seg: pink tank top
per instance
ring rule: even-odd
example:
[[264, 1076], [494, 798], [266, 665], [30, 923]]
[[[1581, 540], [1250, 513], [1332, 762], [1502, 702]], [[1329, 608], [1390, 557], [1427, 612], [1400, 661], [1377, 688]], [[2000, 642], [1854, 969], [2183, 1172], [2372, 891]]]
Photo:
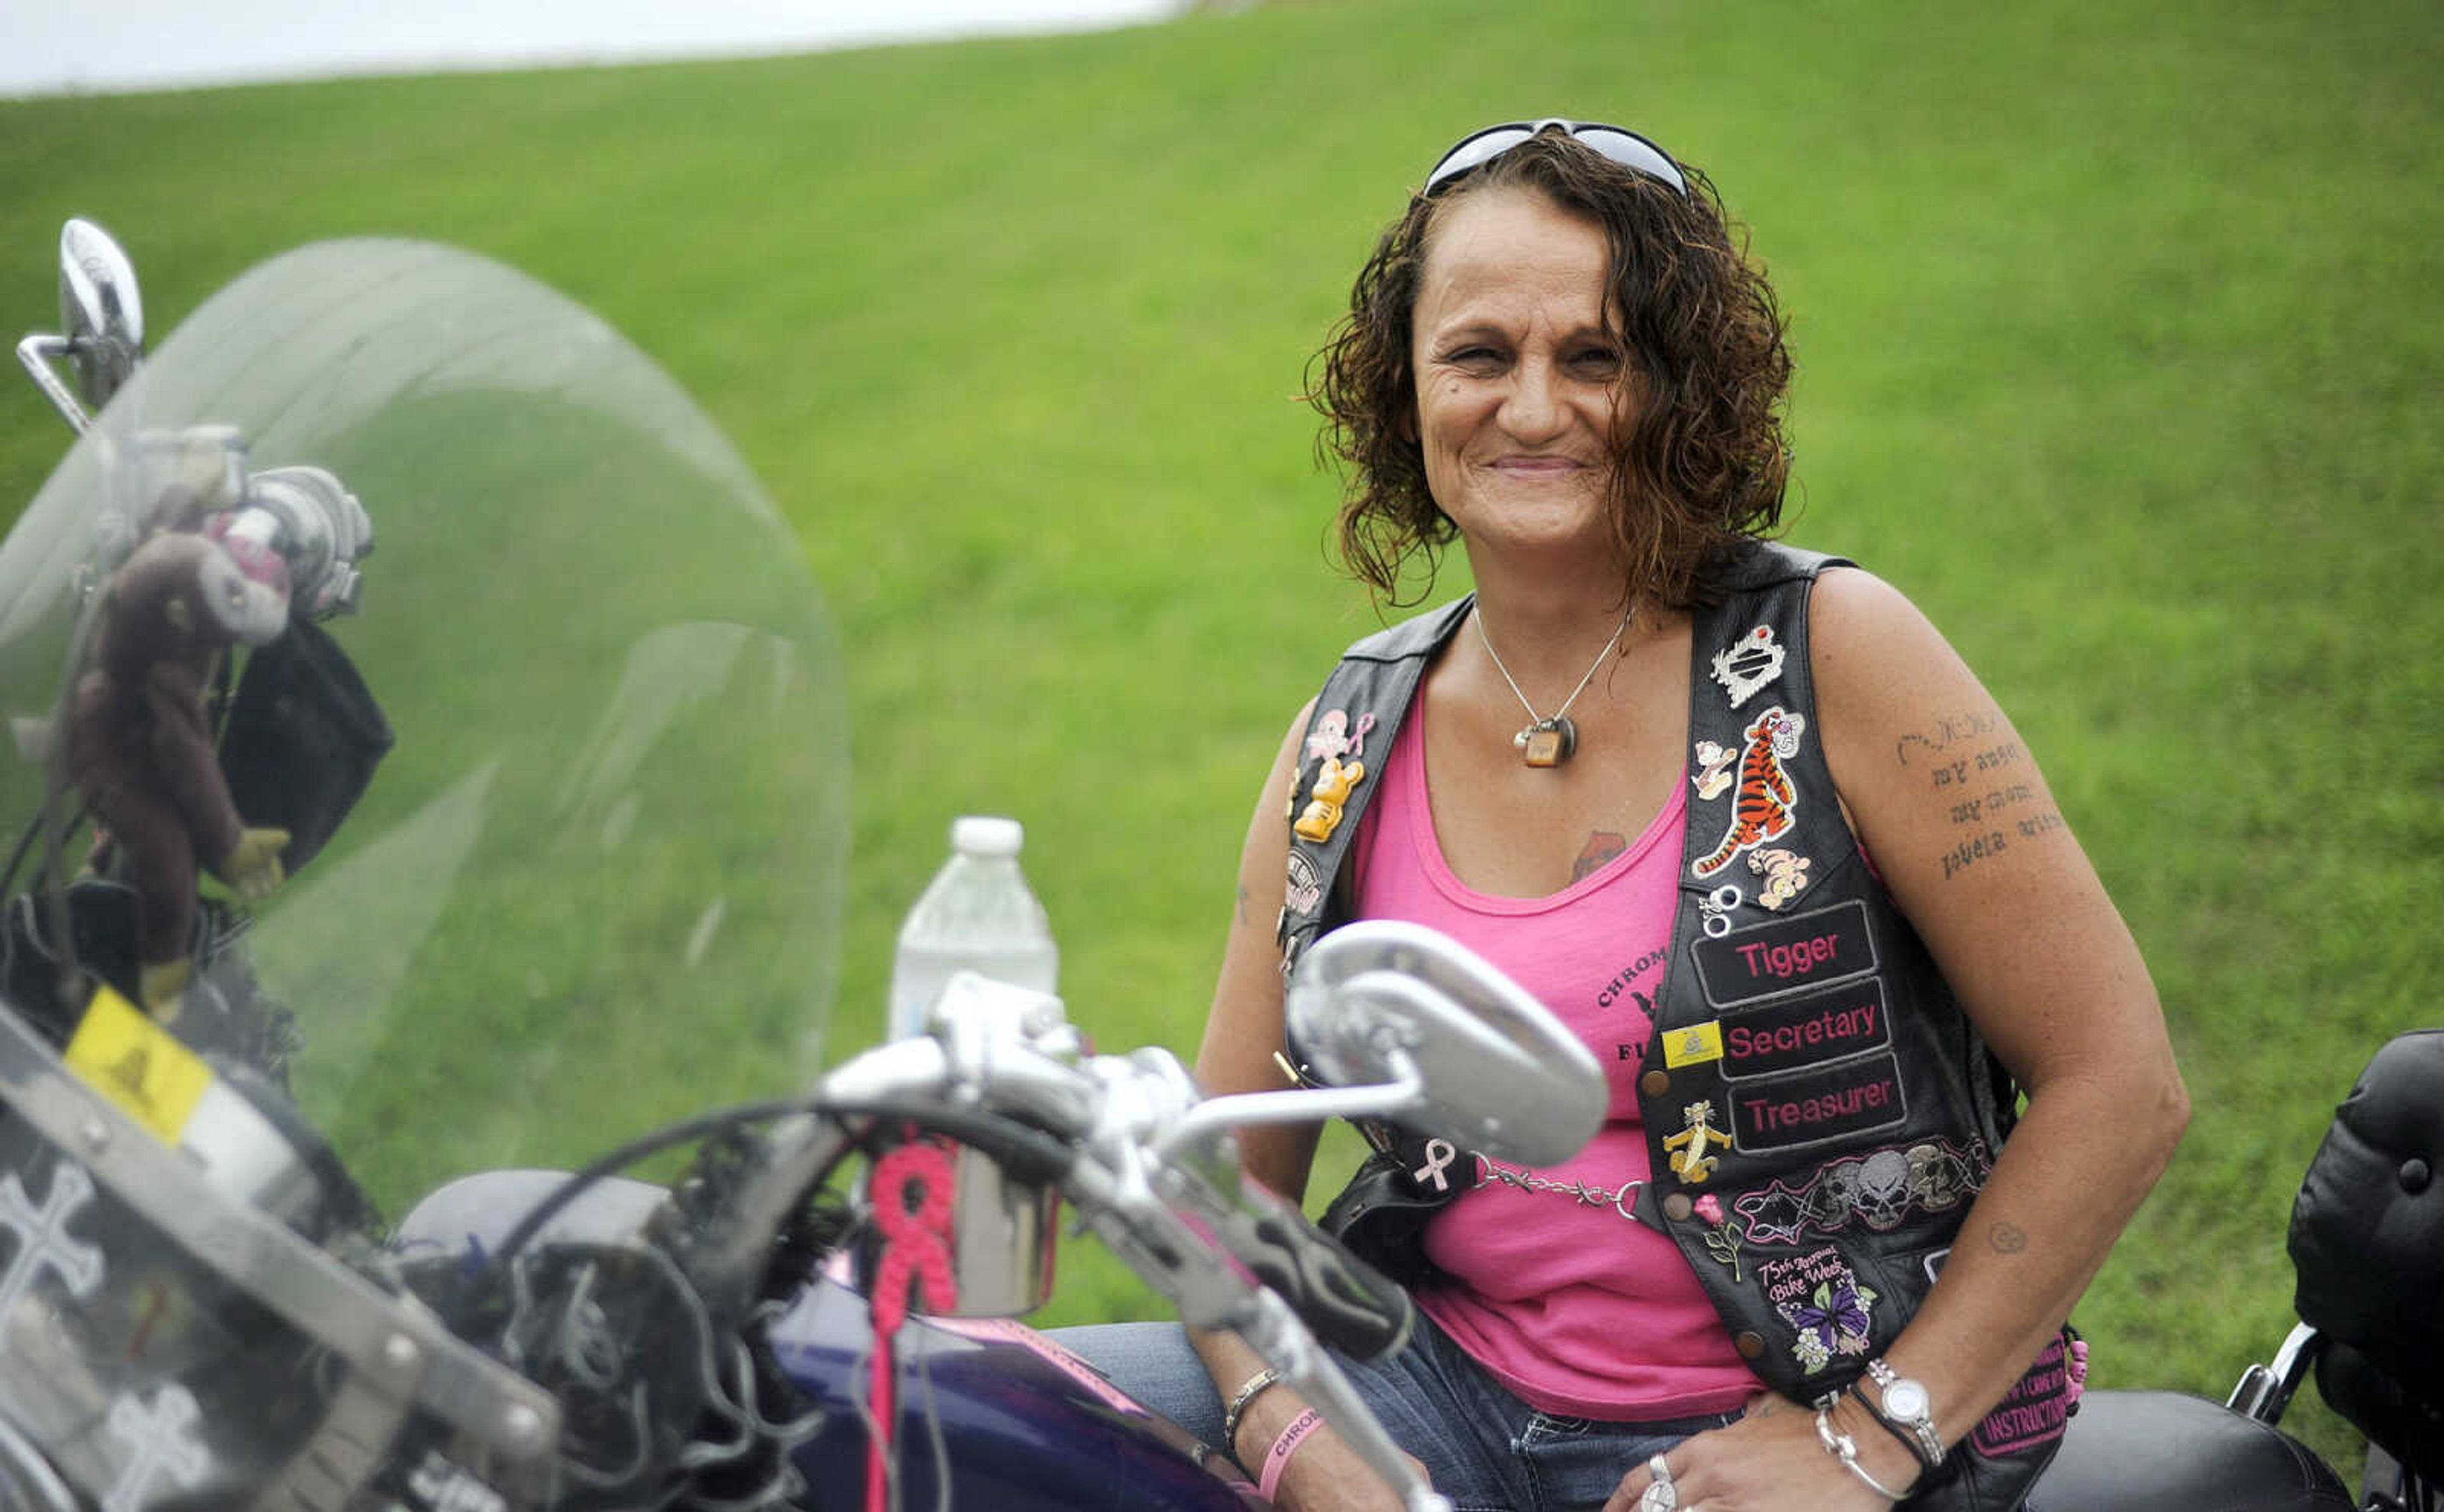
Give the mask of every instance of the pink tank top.
[[1468, 888], [1447, 867], [1433, 825], [1424, 759], [1424, 701], [1419, 697], [1393, 746], [1379, 789], [1353, 842], [1358, 916], [1410, 919], [1444, 931], [1507, 970], [1586, 1042], [1605, 1069], [1612, 1090], [1609, 1118], [1584, 1151], [1563, 1165], [1528, 1171], [1460, 1152], [1446, 1174], [1471, 1188], [1428, 1225], [1424, 1251], [1442, 1274], [1419, 1290], [1417, 1304], [1464, 1349], [1530, 1406], [1547, 1411], [1606, 1421], [1652, 1421], [1737, 1409], [1760, 1387], [1674, 1243], [1627, 1216], [1651, 1168], [1633, 1082], [1653, 1023], [1649, 1010], [1668, 950], [1687, 812], [1685, 784], [1625, 853], [1557, 894], [1532, 900], [1491, 896]]

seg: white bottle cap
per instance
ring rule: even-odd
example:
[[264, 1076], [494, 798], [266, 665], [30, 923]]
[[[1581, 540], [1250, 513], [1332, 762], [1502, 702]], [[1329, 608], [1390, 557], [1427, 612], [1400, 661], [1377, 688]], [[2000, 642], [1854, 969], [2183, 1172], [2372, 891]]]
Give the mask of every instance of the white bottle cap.
[[1023, 844], [1024, 829], [1020, 821], [1006, 817], [964, 816], [955, 820], [951, 828], [951, 844], [955, 851], [972, 856], [998, 857], [1018, 856]]

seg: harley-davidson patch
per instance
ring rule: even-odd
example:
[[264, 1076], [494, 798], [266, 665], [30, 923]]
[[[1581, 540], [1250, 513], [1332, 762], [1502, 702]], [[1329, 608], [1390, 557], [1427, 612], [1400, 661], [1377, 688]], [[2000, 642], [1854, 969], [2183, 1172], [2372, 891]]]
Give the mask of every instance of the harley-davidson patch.
[[1712, 660], [1713, 678], [1730, 693], [1730, 706], [1735, 710], [1782, 673], [1786, 658], [1786, 649], [1776, 641], [1770, 625], [1759, 624], [1730, 646], [1715, 654]]

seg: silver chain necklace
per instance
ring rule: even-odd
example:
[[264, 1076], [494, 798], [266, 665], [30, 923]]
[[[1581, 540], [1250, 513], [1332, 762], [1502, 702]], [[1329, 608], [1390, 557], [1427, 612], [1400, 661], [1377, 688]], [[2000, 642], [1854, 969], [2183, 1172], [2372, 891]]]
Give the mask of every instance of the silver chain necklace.
[[1531, 767], [1555, 767], [1567, 761], [1576, 749], [1576, 727], [1566, 713], [1620, 643], [1634, 616], [1635, 602], [1626, 611], [1616, 632], [1558, 711], [1548, 719], [1539, 715], [1490, 643], [1483, 624], [1481, 603], [1472, 618], [1484, 649], [1528, 715], [1530, 722], [1514, 736], [1513, 745], [1522, 751], [1525, 764]]

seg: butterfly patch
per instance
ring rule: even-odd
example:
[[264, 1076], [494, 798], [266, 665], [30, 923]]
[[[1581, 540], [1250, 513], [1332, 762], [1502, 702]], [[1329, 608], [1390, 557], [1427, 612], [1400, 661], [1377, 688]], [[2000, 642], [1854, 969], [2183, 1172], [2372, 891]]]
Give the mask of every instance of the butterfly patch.
[[1796, 1331], [1791, 1348], [1805, 1374], [1817, 1374], [1837, 1355], [1860, 1355], [1871, 1351], [1872, 1310], [1879, 1295], [1861, 1282], [1829, 1245], [1796, 1258], [1763, 1262], [1754, 1271], [1775, 1311]]

